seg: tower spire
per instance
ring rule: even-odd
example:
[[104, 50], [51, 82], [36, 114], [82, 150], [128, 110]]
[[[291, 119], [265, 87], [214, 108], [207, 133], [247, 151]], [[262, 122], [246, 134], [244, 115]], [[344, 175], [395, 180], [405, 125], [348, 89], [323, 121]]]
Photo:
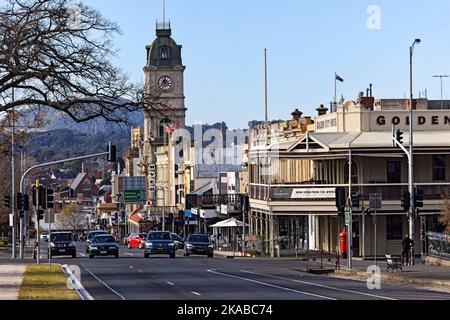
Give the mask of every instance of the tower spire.
[[162, 7], [163, 11], [163, 26], [165, 26], [165, 0], [161, 0], [163, 1]]

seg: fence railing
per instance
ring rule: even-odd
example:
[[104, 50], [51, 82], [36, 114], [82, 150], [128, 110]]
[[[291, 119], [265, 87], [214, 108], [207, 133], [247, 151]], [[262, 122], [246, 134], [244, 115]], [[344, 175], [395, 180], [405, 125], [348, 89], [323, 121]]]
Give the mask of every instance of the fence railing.
[[[301, 199], [297, 197], [292, 196], [295, 190], [315, 189], [315, 191], [323, 189], [332, 189], [339, 186], [346, 186], [344, 185], [322, 185], [318, 184], [308, 185], [272, 185], [250, 184], [249, 189], [249, 194], [251, 199], [281, 201], [295, 201], [334, 200], [334, 194], [329, 193], [324, 193], [324, 198]], [[357, 184], [352, 186], [352, 192], [357, 192], [362, 195], [362, 200], [369, 200], [369, 195], [372, 193], [381, 193], [383, 197], [383, 200], [400, 200], [402, 197], [404, 192], [408, 191], [408, 184], [398, 183], [394, 183], [390, 184], [386, 183], [376, 183], [372, 184]], [[424, 191], [424, 200], [437, 200], [442, 199], [444, 195], [450, 192], [450, 184], [422, 184], [418, 183], [415, 185]]]
[[426, 242], [427, 254], [434, 257], [447, 259], [450, 260], [450, 235], [448, 234], [437, 233], [431, 232], [426, 233]]

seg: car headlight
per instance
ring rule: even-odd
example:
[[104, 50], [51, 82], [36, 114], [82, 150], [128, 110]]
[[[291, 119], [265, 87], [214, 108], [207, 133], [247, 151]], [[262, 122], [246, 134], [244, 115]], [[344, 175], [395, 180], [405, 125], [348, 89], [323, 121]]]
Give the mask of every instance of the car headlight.
[[55, 247], [55, 245], [52, 241], [52, 243], [50, 243], [50, 247], [53, 248]]
[[187, 244], [186, 247], [190, 249], [193, 248], [193, 245], [189, 244]]
[[169, 243], [169, 246], [175, 246], [175, 243]]
[[213, 247], [213, 245], [210, 245], [207, 247], [212, 249]]
[[68, 245], [72, 247], [76, 246], [75, 242], [72, 241], [72, 242]]
[[110, 246], [109, 249], [117, 249], [117, 246]]
[[97, 250], [98, 248], [99, 247], [92, 246], [91, 245], [90, 250]]
[[154, 245], [150, 242], [146, 242], [145, 245], [147, 247], [151, 247]]

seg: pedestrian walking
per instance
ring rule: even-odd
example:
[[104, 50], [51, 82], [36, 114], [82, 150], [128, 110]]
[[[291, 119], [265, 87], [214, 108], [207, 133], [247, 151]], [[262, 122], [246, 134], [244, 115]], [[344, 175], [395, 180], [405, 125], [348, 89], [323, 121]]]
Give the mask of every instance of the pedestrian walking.
[[413, 247], [413, 241], [410, 239], [408, 234], [406, 234], [404, 239], [402, 241], [402, 261], [404, 265], [409, 265], [409, 260], [411, 248]]

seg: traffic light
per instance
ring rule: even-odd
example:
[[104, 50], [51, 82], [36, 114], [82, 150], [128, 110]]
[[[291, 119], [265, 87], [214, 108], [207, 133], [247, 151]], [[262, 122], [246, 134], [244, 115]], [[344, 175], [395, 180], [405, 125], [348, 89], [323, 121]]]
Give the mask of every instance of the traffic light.
[[46, 200], [47, 208], [53, 208], [54, 206], [54, 198], [53, 193], [54, 193], [53, 189], [47, 189], [47, 193]]
[[43, 220], [44, 218], [44, 210], [39, 210], [41, 209], [37, 210], [37, 220]]
[[22, 206], [24, 211], [29, 211], [30, 207], [29, 209], [29, 195], [27, 194], [23, 194], [22, 197]]
[[47, 208], [47, 204], [45, 192], [45, 188], [43, 186], [39, 186], [37, 189], [34, 185], [33, 189], [32, 200], [33, 206], [37, 207], [38, 205], [45, 209]]
[[410, 205], [410, 193], [407, 191], [406, 190], [403, 194], [402, 200], [401, 201], [401, 205], [404, 211], [407, 212], [409, 211]]
[[421, 208], [423, 207], [424, 193], [423, 189], [416, 188], [415, 190], [414, 203], [414, 208]]
[[360, 201], [361, 195], [358, 193], [351, 195], [351, 199], [352, 207], [355, 208], [359, 208], [360, 206]]
[[28, 194], [23, 194], [19, 192], [17, 195], [17, 209], [20, 211], [29, 211], [29, 198]]
[[241, 207], [243, 211], [248, 212], [249, 210], [249, 196], [247, 195], [243, 195], [241, 199]]
[[396, 140], [401, 144], [403, 144], [403, 132], [399, 129], [398, 129], [395, 134], [396, 136]]
[[9, 195], [4, 195], [4, 198], [3, 203], [6, 208], [11, 208], [11, 196]]
[[108, 151], [107, 161], [111, 163], [116, 162], [116, 146], [110, 143], [108, 144], [107, 153]]
[[335, 196], [336, 194], [336, 207], [338, 211], [338, 215], [343, 216], [345, 213], [346, 195], [345, 188], [343, 187], [336, 187]]

